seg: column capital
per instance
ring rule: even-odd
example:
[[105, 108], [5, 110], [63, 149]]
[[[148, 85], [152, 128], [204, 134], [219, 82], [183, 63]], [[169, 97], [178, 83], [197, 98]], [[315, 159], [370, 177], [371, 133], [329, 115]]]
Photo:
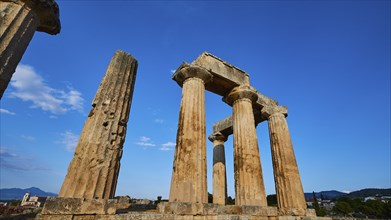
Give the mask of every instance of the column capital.
[[264, 106], [261, 111], [263, 117], [267, 119], [271, 117], [272, 115], [279, 114], [283, 114], [286, 118], [288, 114], [288, 110], [286, 106]]
[[12, 2], [18, 4], [25, 4], [36, 14], [39, 19], [39, 24], [37, 28], [37, 31], [44, 32], [53, 35], [60, 33], [61, 27], [59, 16], [59, 8], [57, 3], [53, 0], [1, 0], [7, 2]]
[[222, 141], [226, 142], [225, 141], [229, 138], [227, 137], [220, 132], [214, 132], [213, 134], [209, 135], [208, 139], [212, 142], [214, 142], [216, 140]]
[[232, 105], [236, 100], [245, 98], [251, 100], [252, 103], [256, 102], [258, 99], [258, 94], [257, 94], [255, 89], [252, 87], [248, 85], [240, 85], [231, 90], [225, 98], [224, 98], [226, 102], [230, 105]]
[[174, 80], [178, 83], [178, 85], [182, 87], [185, 80], [189, 78], [198, 78], [202, 80], [203, 80], [204, 84], [212, 80], [213, 76], [210, 72], [205, 69], [201, 67], [194, 65], [186, 63], [182, 63], [181, 65], [176, 71], [173, 75], [172, 78]]

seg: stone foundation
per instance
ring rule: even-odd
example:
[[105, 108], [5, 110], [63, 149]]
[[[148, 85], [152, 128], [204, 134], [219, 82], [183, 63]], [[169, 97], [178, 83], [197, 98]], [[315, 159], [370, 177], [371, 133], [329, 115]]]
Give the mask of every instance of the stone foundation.
[[145, 209], [141, 209], [135, 204], [130, 204], [130, 200], [126, 197], [121, 197], [118, 199], [108, 199], [110, 200], [98, 199], [62, 198], [50, 197], [46, 202], [41, 214], [37, 215], [36, 220], [95, 220], [99, 219], [116, 220], [259, 220], [331, 220], [331, 218], [317, 218], [313, 209], [306, 209], [306, 216], [278, 216], [281, 214], [276, 207], [246, 206], [207, 204], [195, 203], [173, 202], [165, 202], [161, 203], [157, 206], [145, 206]]
[[63, 216], [72, 215], [114, 215], [120, 210], [124, 209], [128, 209], [130, 205], [130, 199], [127, 197], [121, 197], [118, 199], [95, 199], [73, 198], [49, 197], [46, 201], [43, 209], [41, 213], [42, 216], [49, 215], [57, 216], [58, 215], [65, 215]]

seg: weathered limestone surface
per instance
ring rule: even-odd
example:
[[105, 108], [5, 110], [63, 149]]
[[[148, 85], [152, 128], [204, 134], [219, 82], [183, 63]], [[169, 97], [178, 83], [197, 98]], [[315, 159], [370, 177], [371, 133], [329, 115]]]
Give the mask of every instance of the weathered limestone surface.
[[119, 50], [114, 55], [108, 67], [105, 75], [100, 85], [97, 93], [92, 103], [92, 108], [85, 123], [76, 148], [74, 156], [69, 166], [68, 171], [60, 191], [59, 196], [64, 197], [94, 199], [109, 199], [114, 198], [120, 166], [120, 160], [122, 156], [122, 150], [125, 139], [127, 122], [128, 121], [133, 92], [137, 69], [137, 62], [131, 55]]
[[41, 31], [50, 34], [56, 34], [60, 32], [59, 10], [57, 3], [53, 0], [1, 0], [0, 3], [0, 100], [12, 76], [28, 45], [36, 31]]
[[127, 209], [130, 205], [130, 201], [128, 197], [122, 197], [119, 199], [95, 199], [73, 198], [67, 198], [49, 197], [46, 201], [43, 209], [41, 213], [44, 215], [67, 215], [72, 214], [87, 215], [91, 214], [108, 215], [114, 215], [118, 209]]
[[213, 142], [213, 203], [216, 204], [225, 205], [227, 196], [227, 183], [226, 172], [225, 153], [224, 144], [227, 139], [227, 137], [222, 134], [218, 132], [209, 136], [208, 139]]
[[195, 66], [190, 65], [180, 69], [172, 76], [182, 88], [182, 97], [180, 109], [175, 153], [169, 202], [184, 202], [207, 203], [207, 187], [206, 152], [205, 102], [205, 83], [212, 79], [212, 75], [203, 69]]
[[213, 76], [213, 83], [206, 84], [206, 88], [207, 90], [219, 95], [224, 96], [228, 93], [235, 87], [243, 84], [248, 85], [249, 81], [248, 74], [242, 70], [234, 66], [211, 54], [204, 51], [197, 59], [192, 62], [192, 64], [203, 68], [209, 71]]
[[279, 107], [265, 108], [261, 111], [268, 119], [268, 123], [272, 156], [276, 192], [279, 210], [282, 215], [297, 215], [302, 216], [306, 215], [305, 208], [306, 210], [306, 204], [303, 189], [295, 156], [286, 120], [287, 111], [286, 107], [278, 106]]
[[267, 217], [274, 217], [278, 215], [277, 208], [275, 207], [248, 206], [244, 205], [225, 205], [213, 204], [209, 203], [209, 204], [194, 203], [174, 202], [163, 202], [158, 205], [159, 213], [171, 213], [179, 215], [197, 215], [201, 216], [220, 215], [249, 215]]
[[332, 220], [332, 218], [326, 217], [314, 217], [282, 216], [266, 216], [246, 214], [221, 214], [199, 215], [194, 215], [188, 214], [180, 215], [168, 213], [166, 214], [160, 213], [132, 212], [127, 213], [112, 215], [45, 215], [37, 216], [36, 220], [99, 220], [162, 220]]
[[[278, 102], [262, 94], [257, 91], [258, 92], [256, 92], [258, 96], [257, 100], [253, 105], [253, 112], [255, 121], [255, 125], [256, 125], [268, 119], [266, 117], [262, 116], [261, 111], [261, 109], [265, 107], [269, 107], [278, 106]], [[217, 122], [213, 125], [213, 131], [216, 132], [220, 132], [226, 136], [228, 137], [229, 135], [233, 134], [233, 130], [232, 125], [233, 127], [233, 122], [232, 115], [229, 116]], [[225, 99], [222, 100], [225, 101]]]
[[234, 143], [234, 155], [235, 189], [236, 196], [235, 201], [236, 205], [244, 205], [267, 206], [265, 189], [260, 161], [260, 156], [258, 147], [258, 143], [253, 112], [252, 104], [256, 102], [257, 98], [256, 92], [249, 86], [239, 86], [231, 91], [226, 98], [227, 102], [233, 105], [233, 121]]

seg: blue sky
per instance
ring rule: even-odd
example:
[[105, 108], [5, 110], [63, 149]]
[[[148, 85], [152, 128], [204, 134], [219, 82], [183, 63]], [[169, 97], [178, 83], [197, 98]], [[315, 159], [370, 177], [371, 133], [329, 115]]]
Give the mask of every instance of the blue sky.
[[[390, 1], [366, 1], [59, 1], [62, 29], [60, 34], [55, 36], [36, 32], [15, 74], [0, 103], [1, 149], [0, 188], [37, 186], [43, 190], [58, 193], [93, 98], [114, 51], [121, 49], [133, 55], [138, 60], [139, 65], [116, 195], [155, 199], [158, 195], [168, 198], [181, 93], [181, 89], [171, 78], [172, 72], [184, 61], [190, 62], [203, 52], [207, 51], [246, 71], [250, 76], [251, 84], [260, 92], [289, 107], [288, 123], [305, 192], [329, 190], [351, 191], [370, 187], [391, 188], [390, 114]], [[257, 128], [262, 165], [267, 194], [275, 193], [267, 124], [262, 122]], [[232, 114], [232, 109], [221, 101], [220, 96], [206, 92], [207, 136], [211, 133], [213, 123]], [[226, 145], [228, 194], [234, 196], [232, 136]], [[208, 191], [212, 193], [212, 143], [207, 141]]]

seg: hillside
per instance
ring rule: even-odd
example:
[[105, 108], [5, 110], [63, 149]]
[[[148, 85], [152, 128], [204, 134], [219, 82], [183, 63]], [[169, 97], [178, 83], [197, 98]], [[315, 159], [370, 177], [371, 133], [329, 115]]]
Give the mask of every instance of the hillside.
[[[342, 197], [359, 198], [363, 199], [362, 198], [374, 196], [378, 195], [387, 196], [391, 196], [391, 188], [387, 189], [383, 189], [367, 188], [369, 189], [364, 189], [348, 193], [344, 193], [339, 191], [333, 190], [327, 191], [315, 192], [315, 197], [320, 198], [323, 196], [324, 199], [332, 199]], [[313, 198], [313, 193], [305, 193], [305, 197], [307, 200]]]
[[382, 189], [368, 188], [369, 189], [364, 189], [352, 192], [345, 196], [352, 198], [362, 198], [379, 195], [386, 196], [391, 196], [391, 188], [386, 189]]
[[[331, 190], [327, 191], [315, 192], [315, 196], [318, 198], [328, 199], [332, 199], [347, 195], [347, 193], [345, 193], [338, 191], [334, 190]], [[305, 193], [305, 198], [308, 200], [313, 198], [313, 193]]]
[[30, 188], [22, 189], [18, 188], [0, 189], [0, 200], [21, 200], [25, 194], [25, 193], [29, 192], [31, 195], [32, 196], [57, 196], [57, 194], [49, 192], [42, 191], [42, 190], [36, 187], [32, 187]]

